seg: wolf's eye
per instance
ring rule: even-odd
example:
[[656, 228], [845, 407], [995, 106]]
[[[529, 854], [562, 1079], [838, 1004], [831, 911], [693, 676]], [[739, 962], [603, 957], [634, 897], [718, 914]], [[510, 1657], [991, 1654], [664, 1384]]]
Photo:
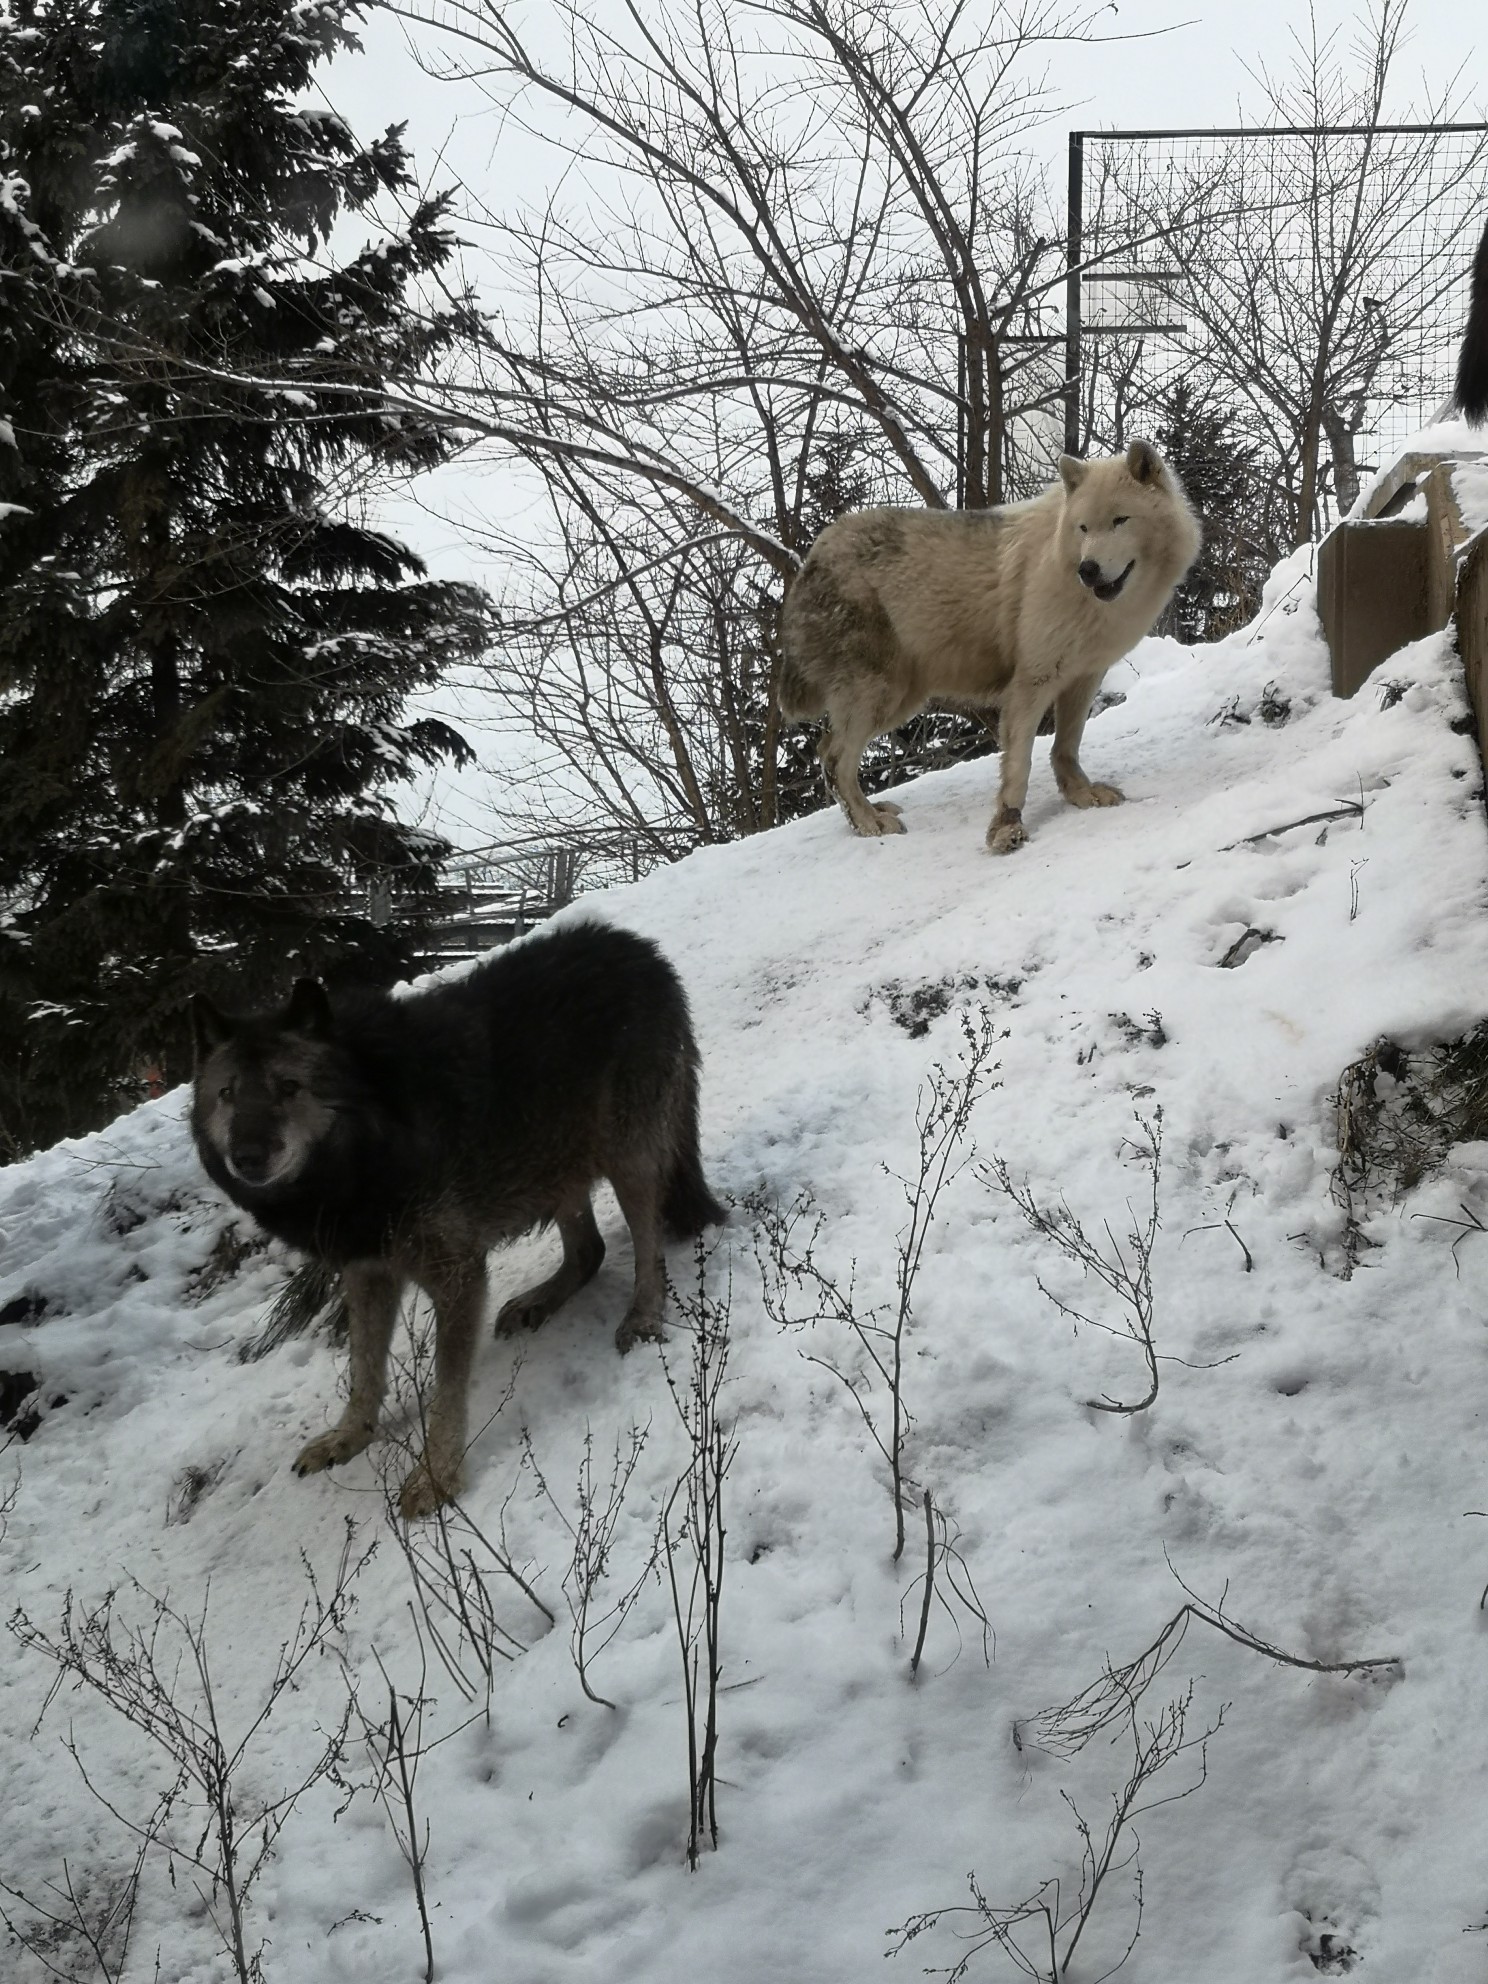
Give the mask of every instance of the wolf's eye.
[[283, 1100], [290, 1100], [301, 1092], [302, 1084], [297, 1080], [290, 1078], [285, 1078], [278, 1083], [278, 1095]]
[[225, 1102], [229, 1102], [233, 1099], [234, 1091], [234, 1085], [230, 1083], [219, 1089], [219, 1099]]
[[1081, 534], [1088, 534], [1088, 526], [1082, 523], [1078, 527]]
[[1113, 519], [1113, 527], [1124, 525], [1129, 521], [1129, 517], [1125, 515], [1118, 516]]

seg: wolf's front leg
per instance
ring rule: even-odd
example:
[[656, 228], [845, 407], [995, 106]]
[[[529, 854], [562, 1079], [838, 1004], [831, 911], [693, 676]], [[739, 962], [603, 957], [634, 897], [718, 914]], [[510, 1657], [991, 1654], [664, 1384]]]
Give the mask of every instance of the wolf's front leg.
[[1001, 742], [998, 808], [986, 835], [986, 843], [990, 851], [1005, 855], [1025, 843], [1027, 835], [1021, 819], [1030, 776], [1033, 745], [1045, 704], [1039, 695], [1017, 690], [1016, 684], [1004, 699], [999, 718]]
[[1080, 808], [1101, 807], [1122, 803], [1124, 795], [1116, 786], [1090, 781], [1081, 768], [1079, 754], [1084, 728], [1091, 705], [1103, 679], [1103, 672], [1080, 679], [1069, 685], [1057, 698], [1055, 706], [1056, 727], [1051, 762], [1060, 792], [1067, 802]]
[[303, 1476], [346, 1461], [367, 1448], [375, 1430], [384, 1393], [387, 1353], [399, 1310], [403, 1281], [384, 1260], [371, 1260], [349, 1264], [342, 1272], [342, 1290], [347, 1310], [350, 1357], [350, 1397], [339, 1424], [304, 1447], [294, 1462], [295, 1473]]
[[422, 1459], [402, 1485], [399, 1501], [401, 1515], [410, 1521], [429, 1514], [459, 1493], [467, 1436], [467, 1395], [471, 1369], [486, 1304], [487, 1285], [484, 1254], [442, 1264], [419, 1277], [434, 1301], [436, 1316], [435, 1378], [433, 1394], [425, 1410], [420, 1398], [425, 1445]]

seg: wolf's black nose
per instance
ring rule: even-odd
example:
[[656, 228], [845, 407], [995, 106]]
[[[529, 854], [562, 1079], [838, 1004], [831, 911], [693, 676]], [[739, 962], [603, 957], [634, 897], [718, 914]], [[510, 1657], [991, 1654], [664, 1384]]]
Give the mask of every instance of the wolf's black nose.
[[1093, 587], [1100, 582], [1102, 575], [1101, 567], [1098, 562], [1092, 559], [1086, 559], [1081, 561], [1078, 568], [1078, 578], [1088, 587]]
[[267, 1177], [277, 1153], [277, 1144], [265, 1141], [256, 1141], [251, 1143], [235, 1142], [231, 1150], [232, 1166], [247, 1183], [261, 1183]]

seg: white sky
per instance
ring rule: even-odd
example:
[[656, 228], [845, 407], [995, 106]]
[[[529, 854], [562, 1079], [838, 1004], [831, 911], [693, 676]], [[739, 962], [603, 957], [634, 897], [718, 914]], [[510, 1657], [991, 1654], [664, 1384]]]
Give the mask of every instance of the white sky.
[[[1050, 126], [1050, 157], [1062, 157], [1064, 134], [1073, 127], [1146, 128], [1243, 121], [1257, 112], [1258, 94], [1246, 67], [1284, 71], [1293, 51], [1293, 32], [1307, 17], [1295, 0], [1201, 0], [1125, 0], [1109, 9], [1110, 32], [1135, 38], [1098, 45], [1060, 45], [1050, 49], [1050, 76], [1068, 111]], [[543, 189], [546, 155], [509, 126], [498, 136], [495, 117], [472, 88], [438, 83], [421, 72], [411, 54], [402, 24], [380, 13], [364, 24], [365, 54], [340, 61], [328, 75], [328, 89], [362, 134], [406, 117], [417, 157], [427, 162], [447, 142], [451, 168], [499, 205], [504, 195], [527, 197]], [[1478, 0], [1416, 0], [1408, 16], [1394, 112], [1404, 122], [1424, 90], [1437, 95], [1454, 75], [1461, 76], [1464, 118], [1488, 115], [1488, 75], [1476, 57], [1488, 41], [1488, 18]], [[1319, 6], [1319, 27], [1338, 29], [1341, 53], [1367, 15], [1363, 7]], [[531, 6], [513, 13], [535, 24], [545, 10]], [[421, 37], [432, 50], [440, 42], [430, 29]], [[651, 11], [664, 18], [667, 8], [652, 1]]]
[[[1306, 17], [1294, 0], [1199, 0], [1124, 0], [1109, 10], [1110, 32], [1139, 38], [1096, 45], [1054, 45], [1049, 52], [1049, 77], [1065, 111], [1050, 120], [1043, 149], [1056, 190], [1062, 183], [1067, 133], [1074, 128], [1146, 128], [1258, 120], [1259, 92], [1246, 68], [1284, 72], [1294, 51], [1293, 34]], [[472, 85], [440, 82], [421, 71], [402, 23], [375, 12], [362, 29], [365, 53], [337, 62], [325, 77], [326, 93], [362, 137], [405, 119], [416, 169], [438, 184], [460, 179], [493, 208], [540, 198], [562, 165], [560, 158], [497, 114]], [[1459, 79], [1461, 118], [1488, 117], [1488, 74], [1477, 54], [1488, 42], [1488, 18], [1478, 0], [1417, 0], [1408, 20], [1392, 114], [1408, 122], [1425, 95], [1439, 96], [1454, 76]], [[448, 576], [480, 576], [486, 565], [455, 529], [401, 505], [396, 525]], [[440, 509], [510, 510], [510, 473], [462, 468], [443, 477], [434, 501]], [[1341, 55], [1367, 16], [1363, 7], [1323, 6], [1317, 11], [1321, 30], [1337, 29]], [[541, 37], [544, 6], [514, 10]], [[423, 29], [420, 43], [436, 53], [457, 47]]]

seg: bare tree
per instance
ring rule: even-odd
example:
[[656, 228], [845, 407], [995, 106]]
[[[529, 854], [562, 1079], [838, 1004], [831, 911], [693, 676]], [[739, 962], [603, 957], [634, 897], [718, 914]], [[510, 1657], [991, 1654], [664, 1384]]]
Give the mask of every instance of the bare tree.
[[1185, 1599], [1145, 1648], [1131, 1660], [1114, 1666], [1107, 1658], [1100, 1676], [1068, 1703], [1045, 1708], [1015, 1725], [1014, 1741], [1019, 1750], [1029, 1745], [1061, 1757], [1073, 1757], [1098, 1738], [1109, 1735], [1126, 1721], [1181, 1648], [1191, 1623], [1203, 1624], [1238, 1645], [1274, 1663], [1313, 1673], [1399, 1677], [1400, 1656], [1358, 1657], [1327, 1661], [1291, 1652], [1236, 1620], [1227, 1612], [1228, 1584], [1217, 1602], [1203, 1600], [1168, 1563]]
[[1117, 232], [1163, 227], [1162, 268], [1149, 290], [1190, 326], [1187, 374], [1245, 408], [1247, 425], [1271, 477], [1272, 511], [1259, 533], [1281, 546], [1305, 544], [1357, 498], [1361, 473], [1356, 444], [1395, 367], [1406, 383], [1411, 346], [1441, 329], [1444, 351], [1456, 338], [1442, 305], [1467, 265], [1488, 187], [1488, 133], [1446, 129], [1462, 111], [1458, 78], [1428, 96], [1404, 120], [1422, 128], [1393, 136], [1384, 127], [1399, 67], [1409, 0], [1375, 0], [1348, 50], [1308, 12], [1288, 73], [1255, 72], [1263, 106], [1256, 123], [1277, 135], [1229, 140], [1218, 153], [1176, 155], [1159, 173], [1147, 156], [1133, 149], [1102, 191]]
[[[487, 1719], [499, 1662], [513, 1662], [527, 1646], [502, 1620], [494, 1586], [498, 1578], [511, 1582], [551, 1627], [555, 1617], [506, 1547], [504, 1503], [498, 1533], [494, 1539], [476, 1522], [466, 1503], [449, 1499], [420, 1524], [409, 1524], [401, 1517], [398, 1496], [410, 1462], [427, 1447], [427, 1407], [433, 1384], [431, 1330], [414, 1328], [408, 1357], [393, 1360], [395, 1392], [409, 1412], [405, 1431], [389, 1423], [375, 1459], [386, 1524], [406, 1563], [414, 1592], [409, 1607], [421, 1649], [426, 1635], [446, 1673], [466, 1702], [482, 1699]], [[519, 1365], [515, 1367], [485, 1423], [471, 1437], [479, 1439], [514, 1397]]]
[[347, 1789], [347, 1805], [360, 1789], [369, 1789], [384, 1811], [412, 1881], [425, 1955], [424, 1984], [434, 1984], [436, 1969], [427, 1892], [426, 1869], [430, 1837], [429, 1820], [419, 1810], [416, 1792], [418, 1768], [430, 1745], [424, 1738], [424, 1718], [432, 1700], [427, 1691], [427, 1660], [420, 1640], [420, 1671], [417, 1689], [401, 1697], [375, 1647], [372, 1652], [386, 1696], [386, 1715], [380, 1719], [367, 1712], [349, 1663], [346, 1668], [350, 1713], [358, 1724], [373, 1775], [369, 1786], [356, 1785], [337, 1775]]
[[[7, 1486], [0, 1488], [0, 1543], [4, 1540], [8, 1527], [9, 1518], [19, 1497], [21, 1485], [21, 1471], [18, 1463]], [[17, 1437], [13, 1431], [8, 1431], [0, 1444], [0, 1459], [2, 1459], [11, 1446], [15, 1444]]]
[[524, 769], [508, 774], [504, 811], [549, 844], [589, 845], [597, 834], [625, 834], [643, 865], [677, 858], [695, 846], [734, 839], [815, 802], [818, 781], [803, 749], [790, 750], [770, 714], [776, 603], [756, 560], [738, 537], [715, 528], [699, 533], [681, 497], [659, 491], [638, 504], [623, 482], [601, 494], [555, 462], [547, 475], [557, 550], [540, 538], [507, 545], [505, 555], [516, 577], [502, 611], [502, 662], [493, 679], [501, 728], [517, 751], [528, 745]]
[[603, 9], [557, 0], [529, 36], [501, 0], [396, 0], [433, 69], [472, 82], [565, 160], [561, 190], [527, 211], [470, 213], [510, 306], [491, 328], [473, 374], [423, 383], [448, 415], [535, 469], [553, 514], [548, 555], [528, 560], [505, 604], [498, 688], [514, 723], [539, 727], [548, 806], [557, 769], [570, 815], [641, 833], [654, 855], [772, 825], [788, 811], [794, 767], [784, 762], [773, 690], [775, 596], [833, 506], [820, 500], [836, 451], [852, 455], [851, 499], [987, 505], [1043, 484], [1057, 448], [1063, 357], [1053, 306], [1065, 280], [1061, 219], [1026, 148], [1030, 133], [1056, 109], [1043, 69], [1051, 43], [1095, 40], [1104, 10], [1081, 0], [996, 0], [986, 8], [921, 0], [692, 0], [688, 6]]
[[[104, 1984], [120, 1984], [125, 1974], [144, 1862], [149, 1849], [149, 1835], [139, 1841], [130, 1864], [113, 1874], [79, 1873], [63, 1858], [61, 1880], [47, 1880], [45, 1896], [28, 1893], [0, 1878], [0, 1893], [27, 1910], [26, 1919], [16, 1919], [0, 1902], [0, 1922], [22, 1948], [35, 1958], [47, 1974], [67, 1984], [84, 1984], [84, 1978], [101, 1978]], [[76, 1957], [87, 1967], [81, 1973], [72, 1966]]]
[[[1068, 1761], [1099, 1739], [1128, 1748], [1130, 1762], [1110, 1794], [1111, 1813], [1103, 1832], [1091, 1825], [1067, 1790], [1060, 1793], [1075, 1822], [1080, 1845], [1078, 1878], [1072, 1883], [1053, 1876], [1017, 1904], [990, 1901], [974, 1873], [969, 1879], [971, 1902], [916, 1914], [894, 1931], [890, 1954], [947, 1923], [964, 1946], [960, 1959], [940, 1973], [953, 1982], [967, 1975], [977, 1957], [995, 1951], [1035, 1984], [1063, 1984], [1111, 1877], [1130, 1870], [1133, 1916], [1130, 1936], [1096, 1977], [1096, 1984], [1123, 1968], [1140, 1935], [1144, 1896], [1137, 1823], [1144, 1815], [1192, 1796], [1208, 1778], [1208, 1741], [1223, 1727], [1226, 1706], [1195, 1736], [1187, 1726], [1195, 1688], [1191, 1678], [1155, 1714], [1146, 1712], [1146, 1698], [1182, 1646], [1190, 1624], [1197, 1622], [1272, 1662], [1313, 1673], [1398, 1675], [1398, 1657], [1374, 1657], [1326, 1661], [1292, 1653], [1237, 1622], [1225, 1610], [1226, 1591], [1215, 1604], [1203, 1600], [1175, 1574], [1185, 1601], [1139, 1654], [1118, 1666], [1106, 1658], [1101, 1675], [1071, 1700], [1015, 1723], [1014, 1742], [1019, 1751], [1031, 1745]], [[1157, 1778], [1181, 1757], [1189, 1759], [1190, 1779], [1175, 1790]]]
[[990, 1668], [995, 1635], [960, 1546], [960, 1528], [934, 1501], [930, 1488], [924, 1489], [922, 1499], [926, 1528], [926, 1568], [911, 1582], [900, 1603], [901, 1636], [904, 1630], [906, 1606], [917, 1584], [922, 1590], [916, 1638], [910, 1661], [910, 1677], [917, 1678], [924, 1651], [932, 1608], [937, 1602], [957, 1635], [958, 1653], [962, 1634], [957, 1613], [965, 1616], [978, 1629], [984, 1664]]

